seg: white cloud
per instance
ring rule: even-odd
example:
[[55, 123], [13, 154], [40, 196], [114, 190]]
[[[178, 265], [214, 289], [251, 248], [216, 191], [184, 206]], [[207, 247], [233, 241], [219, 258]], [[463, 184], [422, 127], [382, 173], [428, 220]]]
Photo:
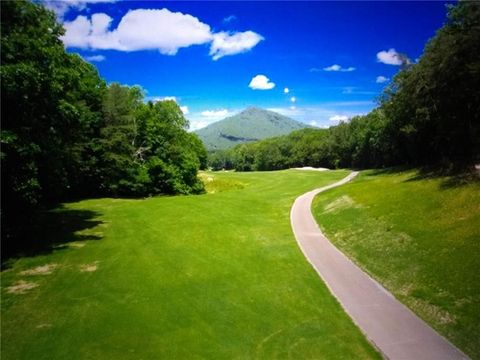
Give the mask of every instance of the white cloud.
[[167, 96], [160, 98], [157, 100], [162, 101], [173, 101], [177, 102], [177, 98], [174, 96]]
[[170, 100], [174, 101], [178, 103], [177, 98], [174, 96], [148, 96], [147, 95], [146, 100], [154, 102], [162, 101], [166, 101]]
[[213, 34], [213, 40], [210, 49], [210, 54], [214, 60], [217, 60], [224, 56], [237, 54], [247, 52], [259, 43], [264, 38], [260, 35], [252, 31], [244, 31], [246, 32], [229, 33], [225, 32], [221, 32]]
[[402, 63], [402, 56], [398, 53], [397, 53], [395, 49], [392, 48], [387, 51], [381, 51], [377, 53], [377, 61], [385, 64], [392, 65], [401, 65]]
[[264, 75], [255, 75], [257, 76], [253, 77], [249, 85], [250, 88], [256, 90], [269, 90], [274, 88], [275, 87], [275, 83], [271, 82], [269, 78]]
[[290, 106], [291, 111], [292, 110], [296, 110], [296, 106], [292, 106], [294, 105]]
[[84, 59], [91, 62], [101, 62], [105, 60], [106, 58], [105, 56], [101, 55], [94, 55], [92, 56], [85, 56]]
[[195, 131], [205, 127], [209, 125], [214, 122], [203, 120], [189, 119], [190, 124], [189, 131]]
[[113, 19], [107, 15], [101, 13], [92, 15], [90, 20], [84, 16], [79, 16], [71, 22], [65, 22], [64, 26], [66, 30], [63, 40], [67, 47], [72, 47], [98, 49], [110, 49], [124, 51], [151, 50], [155, 49], [164, 54], [175, 55], [179, 48], [186, 47], [196, 44], [202, 44], [211, 40], [210, 27], [191, 15], [185, 15], [179, 12], [173, 13], [166, 9], [158, 10], [139, 9], [129, 11], [121, 20], [116, 29], [110, 31], [109, 27]]
[[287, 94], [288, 94], [290, 90], [288, 89], [290, 88], [285, 87], [284, 89], [284, 93]]
[[[354, 67], [343, 68], [343, 67], [337, 64], [335, 64], [328, 67], [323, 68], [324, 71], [331, 72], [351, 72], [357, 69]], [[317, 68], [313, 68], [309, 70], [312, 71], [318, 71], [318, 69]]]
[[203, 117], [212, 118], [222, 118], [228, 115], [229, 113], [230, 112], [226, 109], [222, 109], [220, 110], [210, 110], [202, 111], [201, 114]]
[[190, 131], [194, 131], [200, 129], [218, 121], [222, 120], [226, 117], [231, 116], [238, 112], [237, 110], [233, 111], [234, 110], [220, 109], [216, 109], [212, 110], [207, 110], [200, 112], [190, 113], [188, 117], [190, 124]]
[[297, 102], [296, 101], [296, 96], [295, 98], [294, 96], [290, 98], [290, 101], [293, 103]]
[[237, 18], [234, 14], [230, 15], [224, 18], [222, 22], [226, 24], [236, 20]]
[[180, 109], [184, 115], [185, 115], [189, 114], [189, 110], [188, 106], [180, 106]]
[[59, 1], [44, 0], [40, 2], [47, 8], [55, 12], [58, 18], [62, 18], [70, 9], [82, 10], [86, 8], [89, 3], [112, 3], [118, 0], [71, 0], [65, 1], [67, 0]]
[[93, 14], [90, 19], [85, 16], [78, 16], [75, 20], [64, 22], [66, 32], [62, 39], [66, 47], [72, 47], [84, 49], [106, 49], [124, 51], [157, 50], [164, 55], [175, 55], [180, 48], [210, 43], [210, 54], [215, 61], [224, 56], [237, 54], [245, 52], [257, 45], [264, 37], [252, 31], [230, 33], [224, 32], [212, 33], [210, 26], [202, 22], [196, 17], [178, 12], [173, 12], [165, 9], [142, 9], [130, 10], [120, 21], [116, 29], [110, 29], [113, 18], [103, 13]]
[[384, 83], [388, 81], [390, 79], [384, 76], [377, 76], [376, 81], [376, 83]]
[[333, 122], [348, 121], [349, 117], [345, 115], [334, 115], [329, 118], [329, 120]]
[[341, 68], [341, 66], [337, 64], [334, 64], [329, 67], [325, 67], [324, 70], [325, 71], [339, 71]]

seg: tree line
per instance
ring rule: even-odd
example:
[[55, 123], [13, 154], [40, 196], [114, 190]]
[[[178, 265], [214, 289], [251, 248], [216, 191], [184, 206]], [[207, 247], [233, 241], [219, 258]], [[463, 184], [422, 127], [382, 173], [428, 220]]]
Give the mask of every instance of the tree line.
[[203, 186], [197, 177], [197, 171], [206, 165], [207, 153], [200, 139], [187, 131], [189, 125], [178, 105], [173, 101], [146, 102], [141, 88], [123, 86], [117, 83], [107, 84], [99, 75], [96, 69], [77, 55], [67, 53], [61, 40], [64, 30], [57, 22], [54, 14], [38, 4], [27, 1], [6, 1], [1, 3], [1, 128], [1, 163], [2, 177], [1, 186], [2, 248], [8, 251], [28, 225], [28, 220], [36, 210], [71, 198], [101, 196], [145, 196], [157, 194], [186, 194], [203, 192]]
[[446, 23], [427, 44], [420, 59], [415, 63], [405, 58], [402, 68], [382, 94], [377, 108], [365, 116], [358, 116], [327, 129], [310, 129], [297, 131], [289, 135], [252, 143], [238, 145], [232, 149], [210, 153], [209, 164], [213, 169], [235, 169], [240, 171], [261, 170], [275, 170], [301, 166], [375, 168], [400, 165], [423, 166], [434, 166], [449, 170], [461, 169], [480, 161], [480, 2], [460, 1], [456, 6], [449, 5]]

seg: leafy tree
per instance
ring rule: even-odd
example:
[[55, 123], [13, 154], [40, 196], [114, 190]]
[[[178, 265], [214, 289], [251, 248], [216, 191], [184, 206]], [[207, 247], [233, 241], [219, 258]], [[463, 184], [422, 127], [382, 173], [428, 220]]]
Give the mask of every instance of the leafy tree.
[[56, 23], [54, 14], [46, 10], [40, 5], [24, 1], [1, 2], [1, 68], [2, 130], [1, 134], [2, 188], [2, 233], [6, 244], [15, 228], [22, 229], [26, 226], [17, 224], [18, 219], [25, 219], [34, 207], [60, 199], [74, 190], [84, 152], [84, 145], [100, 118], [100, 104], [104, 85], [94, 67], [84, 62], [76, 55], [67, 54], [59, 38], [63, 33], [62, 27]]
[[447, 22], [428, 43], [422, 56], [417, 64], [411, 66], [397, 75], [392, 85], [387, 91], [382, 102], [382, 106], [389, 121], [386, 132], [394, 144], [397, 161], [418, 164], [444, 163], [467, 164], [478, 159], [480, 151], [480, 57], [480, 3], [461, 1], [455, 6], [450, 6]]

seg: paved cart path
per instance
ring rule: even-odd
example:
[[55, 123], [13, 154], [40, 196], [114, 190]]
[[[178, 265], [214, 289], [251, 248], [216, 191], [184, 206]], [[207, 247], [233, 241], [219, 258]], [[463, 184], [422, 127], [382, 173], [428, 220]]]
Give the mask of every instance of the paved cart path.
[[385, 289], [351, 261], [331, 243], [321, 232], [311, 212], [312, 199], [319, 193], [346, 183], [356, 176], [358, 172], [353, 172], [344, 179], [331, 185], [305, 193], [296, 199], [291, 210], [291, 224], [297, 241], [306, 258], [312, 265], [345, 310], [366, 336], [382, 353], [386, 358], [415, 360], [430, 359], [434, 360], [451, 359], [468, 359], [468, 357], [440, 335], [410, 310], [396, 299]]

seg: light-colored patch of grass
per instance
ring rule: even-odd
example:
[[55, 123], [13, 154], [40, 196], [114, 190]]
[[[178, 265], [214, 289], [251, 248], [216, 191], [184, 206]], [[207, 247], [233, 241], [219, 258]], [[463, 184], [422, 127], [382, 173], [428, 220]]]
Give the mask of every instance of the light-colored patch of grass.
[[32, 276], [39, 275], [49, 275], [60, 265], [56, 264], [44, 264], [46, 265], [38, 266], [36, 267], [31, 269], [25, 270], [20, 272], [20, 275]]
[[[458, 186], [448, 186], [451, 181], [447, 178], [421, 178], [416, 171], [390, 172], [367, 171], [360, 174], [358, 178], [346, 185], [319, 195], [314, 202], [313, 211], [323, 231], [331, 241], [408, 306], [440, 332], [473, 358], [480, 358], [480, 270], [480, 186], [477, 182]], [[324, 210], [347, 196], [358, 206], [339, 208], [335, 213]]]
[[80, 242], [72, 242], [68, 244], [70, 246], [68, 247], [77, 248], [82, 248], [87, 244]]
[[356, 205], [354, 201], [348, 196], [344, 195], [336, 199], [330, 203], [325, 206], [324, 211], [328, 213], [334, 213], [343, 209], [354, 207], [356, 207]]
[[19, 280], [6, 288], [8, 293], [13, 294], [25, 294], [30, 290], [35, 288], [38, 287], [38, 284], [34, 282], [28, 282], [23, 280]]
[[[334, 182], [346, 176], [347, 171], [281, 171], [260, 173], [206, 173], [222, 184], [248, 184], [244, 188], [197, 196], [157, 197], [144, 200], [127, 200], [93, 199], [64, 205], [64, 211], [91, 211], [98, 215], [93, 220], [102, 222], [84, 233], [102, 230], [103, 238], [89, 241], [81, 251], [66, 248], [32, 258], [23, 258], [12, 264], [14, 269], [25, 269], [48, 263], [61, 263], [61, 269], [48, 277], [37, 277], [40, 286], [30, 293], [19, 296], [2, 292], [2, 359], [259, 359], [380, 359], [379, 355], [345, 313], [302, 254], [292, 234], [289, 217], [291, 205], [297, 196], [309, 190]], [[8, 286], [18, 280], [18, 271], [2, 272], [2, 286]], [[91, 264], [100, 260], [101, 267], [91, 275], [79, 271], [81, 265]], [[51, 328], [38, 329], [37, 324], [54, 324]]]
[[99, 261], [95, 261], [95, 262], [88, 264], [82, 264], [79, 266], [80, 270], [80, 272], [94, 272], [98, 269], [98, 265]]
[[[205, 191], [209, 194], [213, 194], [226, 191], [242, 189], [249, 184], [244, 182], [237, 179], [230, 177], [221, 176], [222, 172], [200, 172], [199, 176], [205, 187]], [[223, 172], [224, 173], [228, 172]]]

